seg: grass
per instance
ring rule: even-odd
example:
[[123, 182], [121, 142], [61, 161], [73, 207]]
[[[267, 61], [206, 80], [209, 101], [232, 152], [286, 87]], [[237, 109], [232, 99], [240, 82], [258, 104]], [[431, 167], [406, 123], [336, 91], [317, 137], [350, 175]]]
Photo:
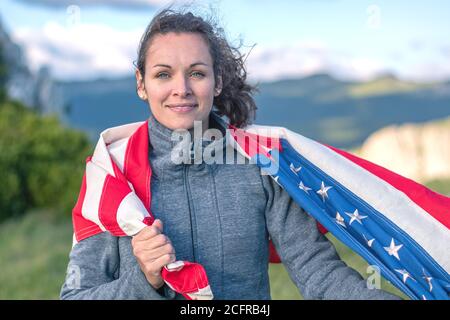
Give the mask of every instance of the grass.
[[[70, 219], [65, 220], [57, 219], [49, 212], [42, 211], [38, 212], [32, 212], [20, 218], [7, 221], [0, 225], [0, 299], [58, 299], [61, 286], [64, 281], [68, 258], [72, 242], [72, 227]], [[301, 295], [290, 279], [282, 264], [271, 264], [269, 268], [272, 299], [285, 299], [289, 300], [302, 299]], [[366, 279], [370, 274], [366, 273], [368, 265], [365, 261], [332, 236], [327, 235], [330, 241], [334, 244], [339, 255], [346, 264], [356, 270]], [[428, 187], [438, 192], [446, 194], [450, 193], [450, 180], [441, 180], [427, 183]], [[391, 292], [404, 298], [407, 298], [388, 282], [382, 279], [381, 284], [382, 289]]]
[[54, 218], [51, 213], [41, 212], [32, 212], [21, 218], [8, 221], [0, 225], [0, 299], [58, 299], [60, 288], [64, 279], [68, 261], [68, 254], [71, 248], [72, 234], [71, 220], [60, 221]]
[[349, 86], [348, 90], [350, 95], [355, 98], [366, 97], [380, 95], [384, 95], [392, 93], [412, 92], [421, 89], [432, 87], [435, 84], [431, 83], [427, 84], [422, 84], [402, 81], [391, 77], [382, 77], [384, 78], [379, 78], [372, 81], [364, 82]]
[[427, 182], [426, 184], [430, 189], [439, 193], [443, 195], [450, 196], [450, 179], [435, 179], [437, 180], [432, 180]]
[[[272, 298], [276, 300], [294, 300], [303, 299], [297, 288], [290, 279], [286, 270], [282, 264], [271, 264], [269, 268]], [[333, 243], [341, 259], [350, 267], [354, 269], [366, 280], [370, 276], [374, 273], [368, 268], [369, 266], [367, 262], [330, 234], [326, 234], [327, 238]], [[380, 286], [382, 290], [392, 293], [405, 299], [409, 298], [391, 284], [388, 281], [381, 277]]]

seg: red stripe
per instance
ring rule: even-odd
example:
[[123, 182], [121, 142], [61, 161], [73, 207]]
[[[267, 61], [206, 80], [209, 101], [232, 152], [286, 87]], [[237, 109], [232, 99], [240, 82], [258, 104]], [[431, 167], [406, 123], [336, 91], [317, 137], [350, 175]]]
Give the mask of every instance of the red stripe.
[[257, 154], [262, 154], [271, 159], [271, 156], [261, 147], [263, 146], [270, 149], [278, 149], [280, 153], [282, 150], [280, 139], [275, 137], [274, 138], [255, 134], [247, 132], [244, 130], [231, 125], [229, 125], [229, 129], [232, 135], [236, 141], [248, 156], [251, 158]]
[[[82, 209], [86, 193], [86, 174], [84, 174], [83, 177], [79, 195], [76, 203], [72, 211], [72, 219], [75, 237], [78, 242], [86, 238], [95, 234], [103, 232], [95, 223], [86, 219], [82, 215]], [[86, 163], [90, 161], [92, 157], [87, 157]]]
[[107, 231], [109, 231], [112, 235], [117, 236], [126, 236], [126, 233], [122, 230], [117, 221], [117, 212], [120, 205], [123, 199], [131, 192], [132, 192], [130, 188], [127, 183], [120, 180], [108, 174], [106, 177], [103, 187], [102, 193], [99, 206], [99, 219]]
[[405, 194], [416, 204], [445, 226], [450, 229], [450, 198], [437, 193], [429, 189], [422, 185], [382, 167], [368, 161], [336, 148], [326, 145], [329, 148], [378, 177], [385, 181], [397, 189]]
[[161, 273], [162, 278], [167, 282], [171, 284], [175, 291], [184, 295], [188, 300], [192, 299], [187, 296], [188, 293], [195, 293], [209, 285], [209, 283], [206, 272], [204, 268], [201, 264], [184, 261], [184, 266], [180, 270], [170, 271], [169, 272], [166, 268], [162, 268]]
[[125, 155], [124, 164], [124, 169], [123, 171], [126, 178], [133, 186], [135, 193], [143, 203], [145, 207], [151, 215], [151, 199], [150, 182], [152, 173], [149, 158], [148, 148], [149, 144], [148, 121], [144, 122], [129, 139]]

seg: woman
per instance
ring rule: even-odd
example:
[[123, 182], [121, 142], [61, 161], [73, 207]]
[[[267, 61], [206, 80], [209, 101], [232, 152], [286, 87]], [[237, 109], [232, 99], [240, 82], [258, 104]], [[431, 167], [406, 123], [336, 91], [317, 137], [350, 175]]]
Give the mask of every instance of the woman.
[[[201, 123], [201, 130], [216, 129], [225, 134], [226, 125], [221, 116], [226, 116], [231, 124], [237, 127], [243, 127], [251, 122], [256, 107], [252, 97], [253, 87], [247, 84], [243, 60], [238, 51], [230, 46], [220, 31], [211, 24], [196, 16], [166, 9], [152, 20], [141, 40], [136, 71], [137, 91], [140, 98], [148, 102], [152, 114], [148, 120], [150, 147], [149, 157], [153, 173], [151, 184], [152, 196], [151, 209], [157, 220], [133, 237], [114, 237], [105, 231], [75, 244], [70, 254], [69, 270], [78, 270], [79, 281], [75, 287], [69, 273], [61, 292], [61, 299], [181, 299], [182, 297], [165, 285], [160, 273], [163, 267], [176, 260], [196, 261], [202, 264], [206, 270], [214, 296], [218, 299], [270, 299], [268, 269], [270, 236], [293, 281], [306, 299], [396, 299], [396, 297], [380, 290], [369, 290], [359, 274], [345, 265], [339, 258], [333, 246], [318, 230], [315, 222], [275, 181], [261, 173], [256, 164], [230, 165], [196, 158], [203, 153], [193, 152], [189, 163], [174, 163], [172, 151], [177, 142], [172, 139], [175, 130], [184, 129], [193, 133], [194, 121]], [[222, 140], [202, 141], [201, 147], [222, 151], [224, 155], [232, 151], [237, 163], [244, 160]]]

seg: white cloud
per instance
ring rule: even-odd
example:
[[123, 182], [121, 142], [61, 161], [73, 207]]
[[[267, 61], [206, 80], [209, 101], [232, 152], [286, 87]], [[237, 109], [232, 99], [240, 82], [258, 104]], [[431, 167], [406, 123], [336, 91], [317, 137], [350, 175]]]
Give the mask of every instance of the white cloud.
[[[171, 2], [170, 0], [15, 0], [22, 2], [37, 5], [55, 7], [64, 7], [72, 5], [86, 6], [105, 5], [114, 7], [129, 8], [131, 9], [136, 8], [136, 9], [144, 7], [157, 7], [165, 5]], [[175, 0], [176, 3], [185, 2], [187, 0]]]
[[386, 67], [381, 60], [370, 58], [363, 58], [330, 49], [325, 43], [314, 41], [309, 41], [280, 47], [273, 48], [255, 47], [250, 53], [247, 62], [247, 69], [249, 74], [249, 78], [253, 79], [269, 81], [290, 77], [300, 77], [322, 72], [329, 73], [337, 77], [344, 79], [365, 80], [385, 71]]
[[412, 81], [423, 82], [448, 81], [450, 76], [450, 64], [448, 60], [443, 60], [439, 61], [435, 61], [423, 62], [414, 66], [414, 68], [398, 71], [402, 78], [408, 79]]
[[30, 66], [34, 70], [43, 65], [49, 65], [53, 75], [59, 79], [83, 79], [110, 76], [133, 75], [133, 62], [136, 58], [137, 49], [143, 30], [125, 31], [119, 31], [108, 26], [95, 24], [76, 24], [72, 26], [65, 26], [55, 22], [48, 22], [40, 29], [21, 28], [14, 30], [13, 39], [19, 43], [25, 50]]
[[[53, 76], [58, 79], [88, 79], [104, 77], [133, 76], [133, 62], [137, 57], [137, 49], [140, 38], [144, 30], [120, 31], [109, 26], [96, 24], [86, 24], [62, 25], [56, 22], [49, 22], [40, 29], [21, 28], [14, 30], [13, 37], [25, 50], [31, 68], [35, 70], [44, 64], [50, 66]], [[297, 78], [321, 72], [326, 72], [340, 79], [355, 80], [368, 80], [380, 74], [390, 72], [406, 80], [427, 81], [448, 79], [450, 75], [450, 65], [443, 59], [436, 61], [415, 60], [408, 64], [403, 64], [391, 59], [391, 61], [376, 57], [363, 57], [356, 54], [334, 50], [321, 41], [307, 41], [279, 47], [269, 47], [257, 46], [251, 50], [246, 62], [249, 79], [261, 81], [271, 81], [283, 78]]]

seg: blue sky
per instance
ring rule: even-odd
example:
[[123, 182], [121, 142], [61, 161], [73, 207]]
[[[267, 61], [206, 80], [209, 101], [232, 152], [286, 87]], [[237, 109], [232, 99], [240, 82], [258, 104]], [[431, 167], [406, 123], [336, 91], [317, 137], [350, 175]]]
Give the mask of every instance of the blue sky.
[[[369, 79], [381, 73], [390, 72], [402, 78], [417, 81], [430, 81], [450, 79], [450, 1], [440, 0], [418, 1], [310, 0], [220, 0], [208, 1], [200, 0], [195, 2], [205, 9], [211, 3], [230, 40], [237, 40], [240, 35], [244, 41], [243, 52], [248, 52], [251, 45], [256, 44], [248, 57], [247, 66], [250, 77], [263, 80], [271, 80], [288, 77], [299, 77], [318, 72], [328, 72], [339, 78], [356, 79]], [[156, 11], [166, 2], [162, 0], [40, 0], [1, 0], [0, 13], [3, 23], [15, 41], [23, 46], [32, 67], [36, 69], [43, 65], [49, 65], [57, 79], [87, 79], [105, 76], [111, 77], [132, 75], [132, 65], [140, 36]], [[48, 3], [45, 7], [36, 3]]]

